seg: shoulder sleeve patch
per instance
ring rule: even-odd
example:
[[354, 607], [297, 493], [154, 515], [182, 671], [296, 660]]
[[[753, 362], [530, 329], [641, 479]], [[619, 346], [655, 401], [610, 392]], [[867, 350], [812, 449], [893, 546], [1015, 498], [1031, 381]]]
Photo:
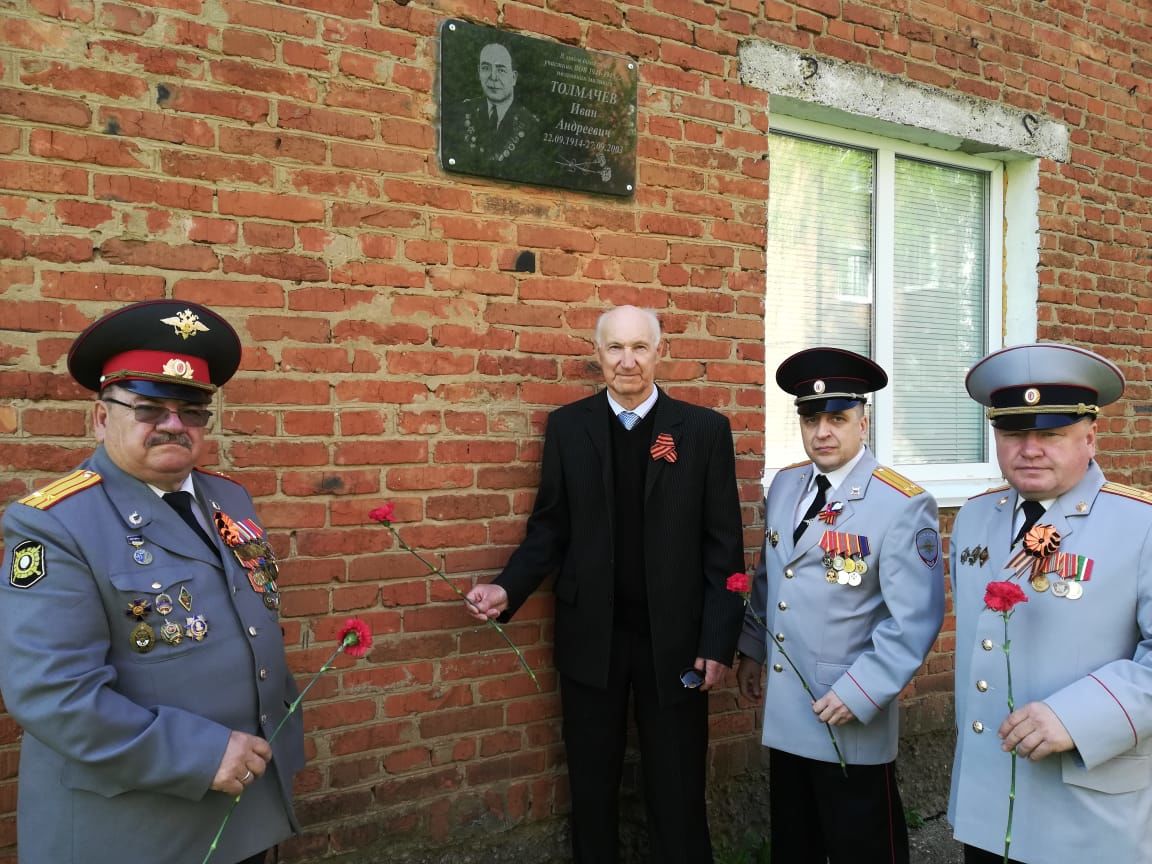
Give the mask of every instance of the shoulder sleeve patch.
[[45, 552], [43, 544], [36, 541], [27, 540], [22, 542], [12, 549], [10, 583], [14, 587], [24, 589], [30, 588], [46, 575]]
[[889, 468], [882, 466], [874, 469], [873, 476], [900, 492], [907, 497], [912, 497], [924, 493], [924, 489], [909, 479]]
[[200, 473], [226, 480], [237, 485], [242, 485], [238, 480], [224, 473], [197, 467], [194, 470]]
[[1145, 503], [1152, 504], [1152, 493], [1129, 486], [1112, 482], [1107, 482], [1102, 486], [1102, 491], [1105, 492]]
[[103, 480], [98, 473], [86, 470], [78, 470], [45, 486], [20, 499], [19, 503], [41, 510], [46, 510], [72, 495], [100, 484]]

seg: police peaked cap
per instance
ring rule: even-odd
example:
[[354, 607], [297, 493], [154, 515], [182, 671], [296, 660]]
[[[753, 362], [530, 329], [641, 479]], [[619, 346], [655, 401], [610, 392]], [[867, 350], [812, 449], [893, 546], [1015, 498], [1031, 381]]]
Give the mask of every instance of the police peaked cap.
[[193, 402], [208, 402], [216, 389], [232, 377], [239, 365], [241, 356], [240, 340], [231, 325], [216, 313], [201, 305], [185, 301], [156, 300], [136, 303], [108, 313], [85, 329], [75, 340], [68, 354], [67, 368], [75, 380], [88, 389], [98, 392], [111, 385], [118, 385], [144, 396]]
[[1096, 418], [1101, 407], [1116, 401], [1123, 394], [1125, 379], [1117, 366], [1094, 352], [1074, 346], [1052, 343], [1031, 343], [1002, 349], [983, 358], [971, 369], [966, 378], [966, 387], [973, 400], [987, 407], [986, 415], [995, 428], [1016, 431], [1057, 428], [1071, 424], [1085, 418]]
[[888, 382], [888, 376], [880, 366], [867, 357], [842, 349], [827, 347], [815, 347], [797, 352], [783, 361], [776, 370], [776, 382], [781, 389], [793, 395], [799, 415], [841, 411], [867, 402], [867, 394], [884, 388]]

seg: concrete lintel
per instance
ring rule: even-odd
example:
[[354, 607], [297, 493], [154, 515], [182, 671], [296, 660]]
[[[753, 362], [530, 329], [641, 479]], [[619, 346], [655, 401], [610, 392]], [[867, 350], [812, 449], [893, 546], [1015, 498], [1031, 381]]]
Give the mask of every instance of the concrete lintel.
[[1037, 157], [1067, 162], [1070, 155], [1069, 130], [1061, 123], [995, 102], [912, 82], [853, 64], [754, 39], [741, 44], [740, 82], [767, 91], [772, 97], [769, 110], [908, 140], [940, 148], [1003, 159]]

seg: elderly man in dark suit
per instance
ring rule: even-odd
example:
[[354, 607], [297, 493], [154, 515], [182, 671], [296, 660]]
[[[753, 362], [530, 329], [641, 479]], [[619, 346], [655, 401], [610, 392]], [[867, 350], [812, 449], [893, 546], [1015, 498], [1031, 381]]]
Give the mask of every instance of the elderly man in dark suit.
[[659, 322], [651, 312], [624, 305], [605, 313], [598, 322], [594, 343], [607, 389], [554, 411], [547, 422], [539, 490], [524, 540], [494, 583], [475, 586], [467, 596], [476, 618], [512, 615], [548, 574], [556, 573], [555, 659], [560, 674], [564, 737], [571, 785], [574, 858], [578, 864], [610, 864], [618, 859], [618, 796], [625, 746], [628, 699], [632, 696], [638, 728], [652, 859], [663, 864], [710, 864], [712, 858], [704, 802], [708, 692], [719, 684], [733, 658], [742, 615], [742, 600], [725, 589], [727, 577], [742, 569], [742, 534], [730, 425], [721, 414], [671, 398], [653, 384], [661, 346]]
[[104, 316], [78, 337], [69, 354], [68, 369], [80, 384], [97, 392], [91, 417], [99, 447], [78, 470], [10, 504], [3, 518], [6, 580], [0, 580], [0, 686], [8, 711], [23, 728], [19, 779], [18, 836], [20, 864], [118, 864], [130, 861], [200, 864], [235, 796], [241, 796], [212, 859], [220, 864], [257, 864], [297, 827], [291, 804], [292, 777], [304, 764], [300, 714], [290, 715], [273, 744], [268, 741], [298, 692], [285, 660], [278, 615], [275, 559], [246, 492], [236, 481], [195, 468], [206, 447], [212, 393], [235, 373], [241, 357], [240, 339], [224, 319], [197, 304], [164, 300], [134, 304]]

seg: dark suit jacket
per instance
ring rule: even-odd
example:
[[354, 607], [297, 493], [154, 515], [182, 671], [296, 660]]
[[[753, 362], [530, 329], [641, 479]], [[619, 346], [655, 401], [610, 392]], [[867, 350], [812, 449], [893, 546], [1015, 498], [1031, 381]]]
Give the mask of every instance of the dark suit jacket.
[[[653, 437], [667, 432], [675, 442], [677, 461], [651, 460], [647, 469], [643, 538], [653, 653], [661, 704], [670, 704], [686, 696], [678, 675], [699, 656], [731, 665], [744, 611], [741, 598], [725, 590], [727, 577], [743, 569], [742, 530], [730, 427], [726, 418], [716, 412], [673, 399], [662, 392], [654, 405]], [[546, 576], [555, 572], [556, 621], [555, 658], [559, 672], [584, 684], [607, 686], [612, 636], [614, 576], [614, 490], [609, 424], [615, 421], [604, 391], [553, 411], [547, 424], [539, 490], [525, 538], [497, 580], [509, 595], [508, 617], [514, 613]]]

